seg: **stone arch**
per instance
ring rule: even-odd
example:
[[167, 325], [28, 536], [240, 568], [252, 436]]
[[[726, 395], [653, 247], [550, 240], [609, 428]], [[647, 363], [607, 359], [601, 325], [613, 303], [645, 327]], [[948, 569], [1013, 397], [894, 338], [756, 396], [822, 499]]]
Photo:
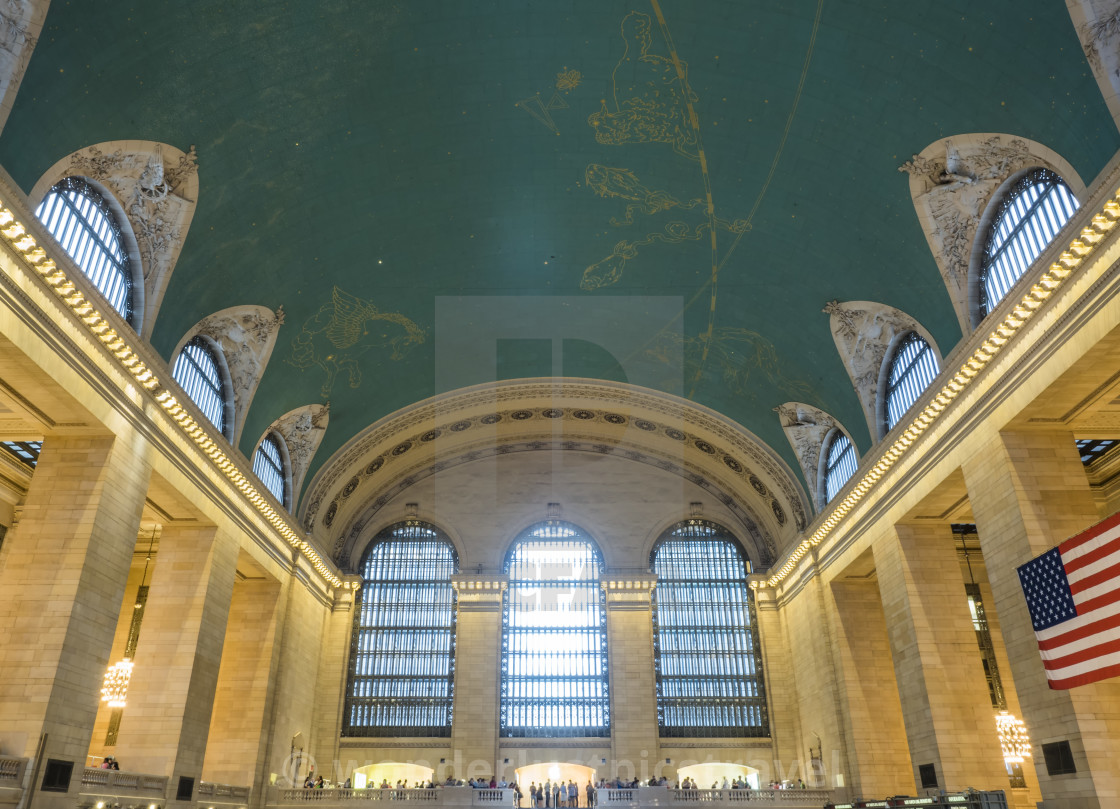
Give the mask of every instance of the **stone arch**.
[[230, 441], [236, 447], [249, 408], [258, 385], [275, 345], [279, 327], [284, 321], [282, 308], [274, 312], [263, 306], [247, 305], [225, 309], [208, 316], [189, 330], [180, 341], [172, 355], [172, 364], [185, 344], [200, 334], [217, 344], [227, 365], [230, 379], [233, 413], [231, 421]]
[[823, 485], [821, 456], [827, 436], [835, 429], [845, 434], [858, 453], [858, 447], [853, 437], [843, 425], [823, 410], [800, 402], [788, 402], [776, 408], [782, 427], [799, 462], [807, 486], [811, 492], [814, 505], [818, 513], [826, 506], [823, 494]]
[[53, 185], [65, 177], [78, 175], [93, 181], [108, 192], [112, 202], [119, 206], [123, 222], [128, 222], [135, 240], [134, 264], [140, 268], [140, 286], [142, 306], [137, 305], [139, 330], [142, 337], [150, 338], [157, 314], [194, 215], [199, 190], [196, 155], [193, 147], [186, 153], [171, 145], [148, 141], [123, 140], [101, 143], [86, 147], [56, 162], [36, 183], [30, 195], [32, 206], [37, 206]]
[[1114, 121], [1120, 129], [1120, 0], [1067, 0], [1066, 4], [1086, 57]]
[[275, 432], [282, 437], [286, 445], [290, 466], [291, 482], [291, 503], [286, 505], [294, 512], [306, 473], [325, 433], [329, 420], [329, 403], [325, 405], [313, 404], [292, 410], [272, 422], [261, 435], [254, 447], [259, 447], [264, 438], [271, 432]]
[[51, 0], [7, 0], [0, 4], [0, 131], [11, 111], [20, 85], [43, 25]]
[[931, 347], [941, 365], [942, 356], [931, 334], [914, 319], [902, 311], [884, 304], [866, 301], [830, 301], [822, 311], [830, 315], [830, 327], [835, 343], [864, 411], [870, 436], [877, 441], [883, 437], [879, 403], [880, 382], [885, 358], [897, 339], [908, 332], [917, 332]]
[[1034, 141], [1006, 134], [986, 133], [968, 133], [941, 139], [932, 143], [898, 168], [909, 175], [910, 190], [916, 213], [940, 272], [964, 335], [971, 334], [969, 283], [975, 245], [983, 216], [995, 194], [1006, 181], [1024, 169], [1036, 166], [1048, 168], [1062, 176], [1076, 197], [1084, 199], [1086, 187], [1071, 164], [1051, 149]]

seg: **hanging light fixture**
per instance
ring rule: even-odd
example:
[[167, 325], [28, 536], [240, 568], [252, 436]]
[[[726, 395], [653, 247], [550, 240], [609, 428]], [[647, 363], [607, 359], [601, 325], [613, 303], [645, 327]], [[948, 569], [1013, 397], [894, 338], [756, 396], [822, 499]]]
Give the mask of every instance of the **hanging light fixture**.
[[1022, 764], [1026, 758], [1031, 756], [1031, 744], [1024, 722], [1005, 710], [996, 715], [997, 732], [1000, 742], [1004, 759], [1007, 764]]
[[127, 692], [134, 665], [132, 661], [149, 589], [145, 581], [152, 557], [157, 526], [153, 525], [140, 585], [138, 589], [125, 650], [125, 655], [121, 660], [109, 667], [106, 673], [101, 691], [101, 700], [116, 709], [125, 708]]

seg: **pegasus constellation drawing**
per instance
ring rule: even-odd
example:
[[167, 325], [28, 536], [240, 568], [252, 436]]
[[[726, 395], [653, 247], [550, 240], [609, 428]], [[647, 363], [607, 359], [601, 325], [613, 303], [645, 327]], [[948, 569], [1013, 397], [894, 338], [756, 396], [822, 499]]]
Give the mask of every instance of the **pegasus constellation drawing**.
[[388, 350], [390, 360], [401, 360], [410, 346], [424, 343], [426, 332], [412, 320], [398, 313], [384, 312], [371, 302], [357, 297], [335, 286], [332, 290], [331, 299], [306, 321], [291, 343], [292, 352], [285, 362], [301, 370], [318, 367], [327, 375], [320, 392], [328, 398], [340, 372], [345, 371], [351, 388], [358, 388], [363, 380], [359, 359], [370, 350]]

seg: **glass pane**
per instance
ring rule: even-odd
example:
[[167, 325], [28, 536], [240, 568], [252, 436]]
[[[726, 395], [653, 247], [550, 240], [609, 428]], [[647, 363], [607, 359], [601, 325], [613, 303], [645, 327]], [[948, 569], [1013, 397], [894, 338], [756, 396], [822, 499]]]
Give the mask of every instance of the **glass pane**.
[[922, 394], [939, 372], [939, 366], [935, 355], [928, 343], [915, 332], [911, 332], [900, 342], [892, 361], [887, 390], [887, 419], [888, 429], [893, 428]]
[[173, 377], [187, 395], [218, 430], [224, 433], [225, 400], [216, 361], [212, 355], [210, 345], [197, 336], [185, 345], [177, 359], [173, 369]]
[[363, 586], [358, 597], [343, 725], [343, 736], [449, 736], [451, 731], [454, 673], [455, 611], [451, 577], [458, 567], [452, 546], [433, 526], [412, 520], [385, 530], [375, 539], [362, 564]]
[[503, 619], [501, 730], [504, 737], [609, 736], [609, 709], [604, 596], [599, 583], [600, 562], [597, 550], [575, 525], [554, 521], [530, 528], [514, 548], [507, 562], [509, 582]]
[[659, 729], [662, 737], [701, 736], [769, 736], [759, 640], [756, 632], [753, 596], [747, 584], [747, 565], [736, 543], [722, 527], [700, 519], [677, 524], [656, 546], [652, 567], [658, 578], [654, 594], [654, 631]]
[[285, 503], [286, 483], [287, 478], [278, 443], [281, 439], [274, 434], [269, 434], [262, 442], [254, 456], [253, 463], [253, 472], [264, 485], [281, 503]]

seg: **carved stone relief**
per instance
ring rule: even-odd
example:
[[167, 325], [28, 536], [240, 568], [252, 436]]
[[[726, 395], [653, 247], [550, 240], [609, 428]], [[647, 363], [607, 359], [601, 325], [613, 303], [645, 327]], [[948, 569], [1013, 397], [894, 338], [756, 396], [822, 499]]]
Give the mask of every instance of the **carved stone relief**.
[[961, 325], [963, 335], [971, 332], [969, 282], [975, 243], [982, 218], [996, 190], [1012, 175], [1025, 168], [1039, 166], [1052, 169], [1064, 178], [1075, 195], [1083, 194], [1085, 188], [1071, 166], [1047, 148], [1028, 140], [1000, 134], [958, 136], [935, 142], [897, 169], [909, 175], [911, 193], [918, 216]]
[[6, 120], [34, 49], [50, 0], [0, 0], [0, 129]]
[[173, 356], [177, 357], [183, 345], [198, 334], [208, 337], [220, 345], [230, 372], [234, 402], [233, 443], [236, 447], [245, 418], [259, 382], [275, 345], [278, 329], [284, 322], [283, 307], [274, 312], [263, 306], [238, 306], [223, 310], [206, 317], [185, 335]]
[[1086, 57], [1115, 120], [1120, 118], [1120, 39], [1120, 0], [1076, 0], [1067, 4]]
[[283, 438], [287, 446], [291, 468], [293, 500], [293, 504], [298, 501], [298, 495], [312, 459], [317, 451], [329, 422], [329, 402], [325, 405], [312, 404], [288, 412], [272, 423], [264, 435], [274, 430]]
[[927, 341], [941, 362], [941, 355], [930, 334], [910, 316], [892, 307], [868, 301], [839, 302], [834, 300], [827, 304], [821, 311], [830, 315], [830, 326], [835, 344], [863, 407], [870, 434], [876, 441], [879, 437], [877, 402], [879, 377], [887, 351], [895, 337], [914, 330]]
[[197, 156], [193, 146], [185, 153], [169, 145], [143, 141], [124, 141], [93, 145], [73, 154], [53, 166], [36, 185], [31, 200], [37, 203], [54, 183], [67, 176], [79, 175], [94, 180], [112, 193], [123, 210], [135, 240], [135, 259], [139, 260], [143, 284], [143, 307], [140, 329], [141, 336], [150, 337], [158, 310], [192, 219], [198, 195]]
[[818, 408], [799, 402], [789, 402], [775, 408], [786, 436], [797, 457], [818, 512], [824, 505], [817, 484], [820, 457], [826, 436], [836, 427], [847, 433], [833, 417]]

